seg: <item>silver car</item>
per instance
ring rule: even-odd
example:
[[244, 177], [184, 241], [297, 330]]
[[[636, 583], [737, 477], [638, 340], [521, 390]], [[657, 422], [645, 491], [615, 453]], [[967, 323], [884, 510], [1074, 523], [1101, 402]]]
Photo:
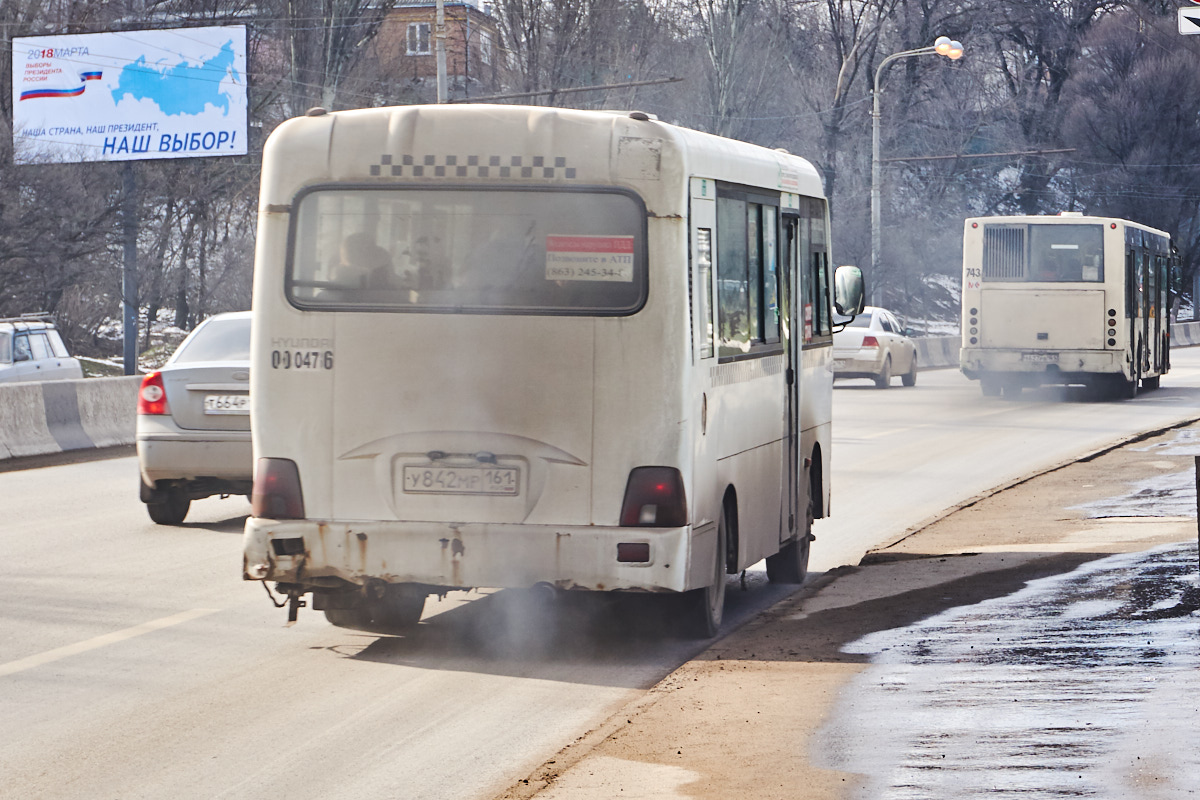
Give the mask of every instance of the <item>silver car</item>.
[[177, 524], [184, 521], [192, 500], [215, 495], [249, 495], [252, 488], [252, 458], [249, 409], [249, 385], [250, 311], [214, 315], [195, 328], [161, 370], [145, 375], [138, 398], [136, 444], [141, 480], [140, 497], [154, 523]]
[[917, 378], [918, 361], [915, 343], [908, 337], [906, 329], [891, 312], [880, 307], [864, 307], [863, 313], [853, 318], [837, 316], [834, 322], [845, 326], [835, 331], [833, 339], [833, 369], [835, 378], [870, 378], [881, 388], [888, 388], [894, 375], [900, 375], [904, 386], [914, 386]]
[[44, 314], [26, 314], [19, 317], [0, 318], [0, 382], [14, 382], [82, 379], [83, 375], [79, 362], [69, 354], [53, 322]]

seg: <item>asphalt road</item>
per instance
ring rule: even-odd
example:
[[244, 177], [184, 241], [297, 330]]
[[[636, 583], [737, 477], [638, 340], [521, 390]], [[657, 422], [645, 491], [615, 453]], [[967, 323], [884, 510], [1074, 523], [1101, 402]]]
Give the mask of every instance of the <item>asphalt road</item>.
[[[670, 638], [644, 605], [602, 609], [583, 607], [534, 614], [509, 593], [430, 603], [427, 622], [409, 639], [382, 638], [332, 628], [318, 613], [302, 612], [299, 624], [287, 629], [259, 585], [240, 582], [240, 530], [249, 507], [239, 499], [199, 501], [182, 528], [153, 526], [136, 497], [136, 464], [129, 457], [0, 473], [5, 523], [0, 530], [0, 773], [0, 797], [79, 798], [345, 797], [484, 798], [494, 796], [698, 652], [695, 644]], [[955, 371], [923, 372], [916, 388], [878, 391], [868, 382], [847, 382], [835, 388], [834, 518], [817, 523], [812, 567], [819, 570], [857, 561], [866, 550], [962, 499], [1135, 433], [1200, 416], [1199, 351], [1180, 351], [1162, 389], [1125, 402], [1093, 403], [1070, 391], [1029, 392], [1018, 402], [987, 398]], [[727, 628], [785, 595], [755, 573], [746, 592], [730, 591]]]

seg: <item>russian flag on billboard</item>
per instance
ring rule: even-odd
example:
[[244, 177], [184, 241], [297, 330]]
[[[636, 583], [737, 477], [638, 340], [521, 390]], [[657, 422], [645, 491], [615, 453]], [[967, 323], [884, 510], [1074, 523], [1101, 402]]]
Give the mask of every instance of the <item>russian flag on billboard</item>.
[[102, 79], [102, 71], [87, 71], [80, 73], [81, 84], [77, 88], [65, 89], [35, 89], [22, 92], [20, 96], [20, 101], [39, 98], [72, 97], [82, 95], [89, 81]]

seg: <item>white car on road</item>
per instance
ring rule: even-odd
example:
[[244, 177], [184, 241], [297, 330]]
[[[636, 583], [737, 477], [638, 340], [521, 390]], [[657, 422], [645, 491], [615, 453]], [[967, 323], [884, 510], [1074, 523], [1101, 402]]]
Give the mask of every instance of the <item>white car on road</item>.
[[69, 355], [58, 331], [48, 315], [39, 313], [0, 319], [0, 383], [32, 381], [71, 380], [84, 378], [79, 361]]
[[252, 485], [252, 456], [249, 409], [249, 382], [250, 312], [234, 312], [212, 316], [195, 328], [161, 370], [144, 375], [137, 406], [136, 443], [141, 478], [140, 497], [154, 523], [179, 525], [185, 517], [193, 500], [215, 495], [244, 495], [249, 498]]
[[908, 337], [906, 329], [889, 310], [867, 306], [861, 314], [853, 318], [836, 315], [834, 324], [845, 325], [835, 331], [833, 339], [833, 360], [834, 378], [871, 378], [878, 388], [888, 388], [894, 375], [900, 375], [904, 386], [914, 386], [916, 382], [918, 361], [915, 343]]

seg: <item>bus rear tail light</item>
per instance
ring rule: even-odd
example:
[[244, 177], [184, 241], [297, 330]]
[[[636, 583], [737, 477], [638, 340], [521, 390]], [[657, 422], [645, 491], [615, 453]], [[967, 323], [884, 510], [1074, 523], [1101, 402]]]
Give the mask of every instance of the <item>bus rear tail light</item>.
[[137, 413], [141, 415], [166, 415], [170, 414], [161, 372], [155, 371], [148, 374], [143, 378], [138, 396]]
[[668, 467], [636, 467], [629, 475], [620, 517], [620, 524], [624, 527], [681, 527], [687, 523], [687, 509], [685, 491], [681, 473], [677, 469]]
[[252, 515], [256, 517], [281, 520], [286, 519], [301, 519], [306, 518], [298, 469], [294, 461], [288, 459], [272, 458], [259, 458], [256, 465], [252, 494]]
[[868, 335], [863, 337], [862, 344], [862, 348], [875, 348], [879, 347], [879, 343], [876, 337], [871, 335]]

